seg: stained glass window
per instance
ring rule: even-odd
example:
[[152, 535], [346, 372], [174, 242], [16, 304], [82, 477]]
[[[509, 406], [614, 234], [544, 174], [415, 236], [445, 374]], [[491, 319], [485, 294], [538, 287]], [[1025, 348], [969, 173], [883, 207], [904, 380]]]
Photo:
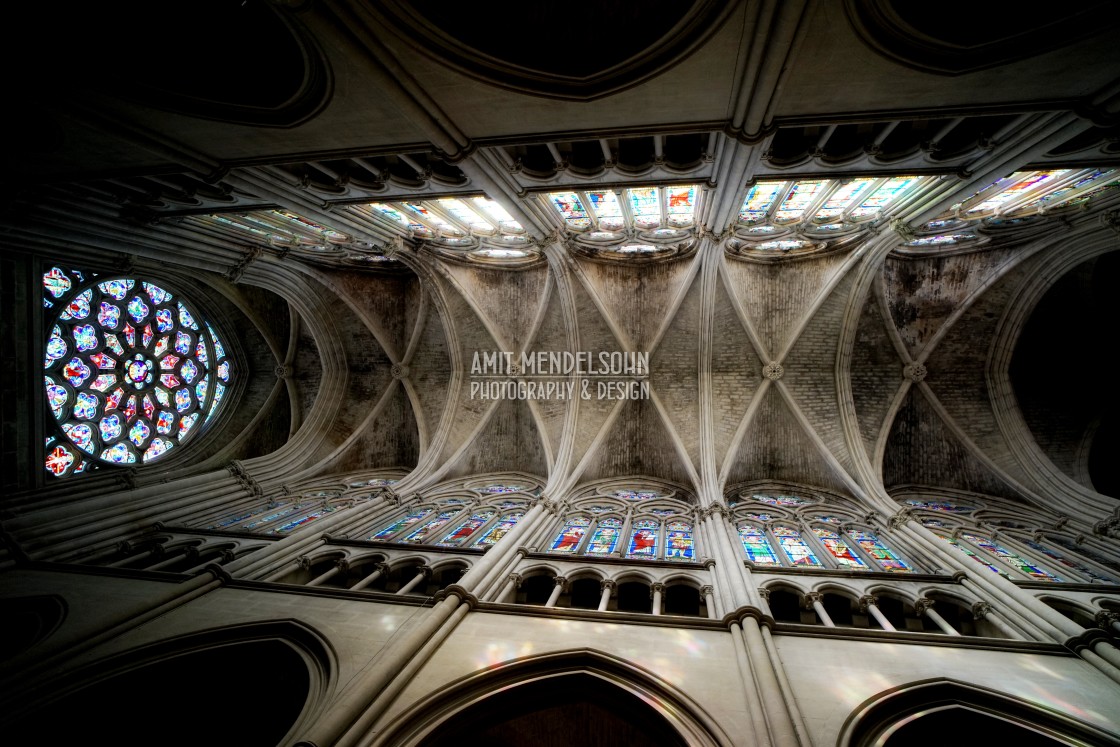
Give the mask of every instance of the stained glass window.
[[657, 544], [660, 524], [657, 520], [643, 519], [634, 522], [627, 550], [627, 557], [634, 558], [655, 559], [657, 554]]
[[817, 535], [826, 549], [832, 556], [840, 568], [853, 569], [866, 569], [866, 565], [862, 559], [858, 557], [837, 533], [824, 527], [814, 527], [812, 531]]
[[300, 507], [295, 504], [290, 504], [284, 506], [278, 507], [263, 517], [254, 521], [243, 524], [240, 528], [247, 530], [253, 529], [291, 514]]
[[429, 520], [403, 538], [396, 541], [404, 543], [420, 544], [425, 542], [437, 529], [445, 524], [460, 513], [461, 509], [455, 509], [440, 513], [436, 517]]
[[515, 513], [506, 516], [489, 529], [480, 539], [475, 542], [475, 546], [487, 546], [495, 544], [511, 530], [524, 515], [523, 513]]
[[750, 188], [740, 212], [740, 219], [746, 222], [758, 222], [764, 220], [767, 213], [785, 182], [759, 182]]
[[915, 508], [926, 510], [954, 513], [969, 513], [976, 510], [975, 507], [958, 504], [947, 501], [937, 500], [912, 500], [906, 500], [906, 504]]
[[624, 217], [620, 203], [615, 192], [611, 190], [589, 191], [587, 194], [598, 220], [600, 229], [607, 231], [616, 231], [624, 227]]
[[875, 215], [919, 182], [919, 177], [911, 176], [903, 176], [889, 179], [868, 195], [860, 205], [851, 212], [851, 217], [857, 220]]
[[591, 225], [591, 221], [585, 208], [577, 195], [571, 192], [551, 193], [549, 197], [555, 207], [570, 226], [579, 229], [586, 228]]
[[654, 491], [619, 490], [612, 493], [614, 497], [635, 501], [640, 501], [647, 500], [659, 497], [661, 495]]
[[446, 536], [437, 544], [445, 546], [454, 546], [459, 545], [490, 520], [494, 515], [494, 511], [483, 511], [473, 515], [465, 522]]
[[304, 514], [272, 529], [267, 531], [271, 534], [286, 534], [321, 517], [334, 511], [336, 507], [323, 507]]
[[802, 538], [799, 531], [789, 526], [775, 526], [772, 531], [780, 546], [793, 566], [821, 567], [822, 565]]
[[590, 524], [590, 520], [586, 517], [573, 517], [567, 524], [554, 541], [551, 547], [551, 552], [562, 553], [574, 553], [585, 535]]
[[1050, 540], [1066, 549], [1080, 554], [1114, 571], [1120, 572], [1120, 563], [1113, 559], [1085, 545], [1079, 545], [1068, 539], [1059, 535], [1049, 536]]
[[778, 566], [780, 562], [762, 530], [751, 525], [741, 525], [739, 529], [739, 535], [749, 561], [757, 565]]
[[1030, 540], [1024, 540], [1025, 544], [1029, 547], [1039, 552], [1056, 561], [1064, 566], [1082, 574], [1093, 580], [1098, 580], [1115, 583], [1115, 579], [1101, 574], [1085, 565], [1050, 548]]
[[694, 541], [691, 525], [683, 522], [669, 522], [666, 528], [665, 560], [679, 560], [690, 561], [694, 559]]
[[428, 508], [424, 508], [404, 517], [378, 532], [367, 538], [370, 540], [382, 540], [387, 538], [416, 523], [431, 513], [432, 509]]
[[779, 223], [801, 220], [805, 212], [816, 199], [824, 187], [828, 184], [827, 180], [797, 181], [786, 195], [774, 215], [774, 222]]
[[852, 530], [849, 535], [864, 551], [874, 559], [884, 571], [897, 572], [910, 572], [910, 568], [889, 548], [875, 535], [861, 530]]
[[942, 537], [945, 541], [970, 557], [974, 560], [983, 565], [993, 572], [1000, 573], [1000, 569], [989, 563], [956, 540]]
[[207, 529], [216, 529], [225, 528], [266, 512], [277, 507], [266, 505], [253, 509], [249, 509], [231, 514], [220, 519], [215, 523], [210, 524], [205, 527]]
[[992, 541], [973, 534], [962, 533], [961, 536], [987, 552], [999, 558], [1023, 573], [1037, 580], [1050, 581], [1060, 581], [1061, 579], [1042, 569], [1013, 552]]
[[[90, 459], [117, 464], [151, 463], [180, 446], [201, 429], [196, 425], [202, 417], [209, 419], [217, 414], [235, 370], [212, 325], [188, 306], [188, 302], [154, 283], [128, 278], [113, 278], [81, 287], [58, 267], [52, 267], [43, 277], [45, 294], [65, 303], [50, 328], [44, 355], [46, 397], [52, 416], [67, 439]], [[52, 474], [66, 474], [55, 457]]]
[[754, 500], [773, 506], [797, 506], [809, 504], [813, 502], [807, 499], [795, 496], [779, 495], [756, 494], [752, 496]]
[[478, 489], [480, 492], [492, 494], [499, 494], [523, 491], [527, 489], [526, 486], [520, 485], [492, 484]]
[[622, 524], [621, 519], [607, 518], [599, 521], [595, 531], [592, 535], [585, 552], [590, 555], [608, 555], [614, 553], [619, 540]]

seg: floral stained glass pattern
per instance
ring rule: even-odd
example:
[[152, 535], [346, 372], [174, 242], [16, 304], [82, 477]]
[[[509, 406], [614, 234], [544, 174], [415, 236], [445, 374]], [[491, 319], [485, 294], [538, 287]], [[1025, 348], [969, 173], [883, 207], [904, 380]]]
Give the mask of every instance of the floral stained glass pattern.
[[[44, 279], [47, 292], [68, 303], [53, 324], [45, 347], [46, 391], [52, 413], [69, 440], [84, 439], [79, 448], [102, 462], [117, 464], [149, 463], [167, 454], [198, 430], [182, 426], [203, 415], [214, 416], [220, 403], [204, 386], [174, 390], [179, 382], [174, 370], [189, 381], [208, 381], [213, 360], [221, 360], [227, 383], [231, 378], [232, 364], [215, 350], [216, 346], [197, 334], [196, 313], [159, 285], [130, 278], [105, 279], [83, 288], [69, 286], [51, 272]], [[158, 410], [154, 403], [167, 404], [174, 396], [176, 411]], [[168, 349], [172, 336], [183, 341], [174, 355]], [[74, 429], [81, 421], [96, 421], [92, 430]], [[153, 324], [163, 333], [157, 337]]]

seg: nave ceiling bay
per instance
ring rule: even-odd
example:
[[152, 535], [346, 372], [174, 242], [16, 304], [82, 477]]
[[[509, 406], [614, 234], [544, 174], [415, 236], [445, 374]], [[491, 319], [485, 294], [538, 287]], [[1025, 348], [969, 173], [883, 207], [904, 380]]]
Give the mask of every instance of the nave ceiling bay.
[[[222, 88], [172, 87], [181, 66], [162, 79], [119, 66], [82, 71], [98, 85], [43, 102], [41, 124], [12, 162], [23, 184], [5, 219], [17, 239], [95, 228], [97, 249], [112, 246], [141, 264], [166, 261], [223, 274], [242, 285], [281, 288], [269, 277], [283, 265], [297, 328], [290, 375], [293, 425], [322, 431], [300, 457], [311, 471], [415, 468], [415, 488], [473, 474], [514, 472], [539, 476], [557, 494], [587, 481], [645, 475], [709, 497], [763, 479], [813, 485], [875, 503], [892, 490], [926, 485], [1000, 496], [1104, 520], [1114, 509], [1113, 400], [1086, 347], [1085, 314], [1103, 328], [1117, 316], [1107, 292], [1115, 277], [1115, 166], [1116, 68], [1104, 9], [1095, 32], [1064, 32], [1030, 55], [1008, 50], [1002, 39], [974, 40], [967, 69], [948, 69], [943, 47], [902, 59], [884, 24], [920, 33], [928, 19], [854, 12], [855, 3], [694, 3], [664, 25], [639, 23], [632, 45], [566, 79], [543, 48], [506, 47], [506, 57], [465, 53], [465, 44], [492, 50], [473, 32], [449, 40], [450, 11], [406, 24], [409, 9], [432, 9], [428, 3], [251, 3], [261, 34], [249, 40], [295, 70], [299, 86], [262, 88], [251, 102], [238, 93], [255, 77], [251, 57], [190, 72], [224, 80]], [[640, 351], [649, 353], [648, 399], [482, 399], [472, 393], [471, 361], [485, 351]], [[46, 65], [28, 76], [29, 89], [57, 80]], [[189, 23], [161, 49], [188, 42]]]

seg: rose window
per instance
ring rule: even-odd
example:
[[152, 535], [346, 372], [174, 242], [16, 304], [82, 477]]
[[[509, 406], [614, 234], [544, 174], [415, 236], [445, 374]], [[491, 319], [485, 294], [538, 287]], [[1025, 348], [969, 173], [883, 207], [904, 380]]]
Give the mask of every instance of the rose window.
[[55, 267], [44, 277], [46, 293], [64, 303], [49, 331], [44, 358], [46, 399], [63, 435], [81, 453], [73, 455], [65, 444], [55, 448], [58, 458], [48, 461], [48, 468], [61, 477], [84, 458], [113, 464], [149, 463], [182, 446], [216, 416], [232, 379], [233, 366], [215, 329], [186, 300], [153, 283], [135, 279], [119, 278], [95, 282], [70, 294], [70, 285], [58, 282], [61, 271]]

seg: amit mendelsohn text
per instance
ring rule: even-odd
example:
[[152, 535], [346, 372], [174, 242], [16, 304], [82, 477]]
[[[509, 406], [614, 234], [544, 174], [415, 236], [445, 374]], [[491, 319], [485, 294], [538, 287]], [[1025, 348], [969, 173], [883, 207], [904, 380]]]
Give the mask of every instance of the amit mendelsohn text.
[[470, 375], [479, 379], [471, 382], [471, 399], [646, 399], [650, 398], [649, 381], [649, 353], [644, 351], [539, 351], [516, 354], [510, 351], [477, 351], [473, 354]]
[[472, 357], [471, 376], [566, 376], [574, 374], [580, 376], [647, 376], [649, 372], [649, 353], [642, 351], [578, 351], [547, 351], [525, 352], [519, 355], [510, 351], [476, 351]]

